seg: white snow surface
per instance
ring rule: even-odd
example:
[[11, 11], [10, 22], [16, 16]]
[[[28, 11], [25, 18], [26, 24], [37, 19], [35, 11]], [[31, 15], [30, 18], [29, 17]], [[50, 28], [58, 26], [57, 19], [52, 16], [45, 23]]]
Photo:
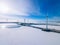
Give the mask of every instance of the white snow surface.
[[[59, 33], [47, 32], [42, 31], [39, 29], [34, 28], [30, 27], [23, 26], [19, 28], [12, 28], [0, 29], [0, 45], [60, 45], [60, 34]], [[56, 27], [54, 28], [58, 28], [60, 27]], [[52, 28], [54, 27], [49, 26]], [[41, 27], [41, 26], [40, 25], [40, 27]], [[43, 26], [42, 25], [42, 27], [43, 27]], [[45, 26], [44, 25], [44, 27], [45, 27]]]

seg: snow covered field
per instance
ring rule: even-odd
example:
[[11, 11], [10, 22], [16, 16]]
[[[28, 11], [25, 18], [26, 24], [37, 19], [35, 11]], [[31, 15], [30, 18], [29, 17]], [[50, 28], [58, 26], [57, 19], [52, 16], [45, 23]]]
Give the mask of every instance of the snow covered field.
[[[23, 26], [19, 28], [6, 28], [6, 29], [0, 29], [0, 45], [60, 45], [60, 34], [59, 33], [53, 33], [53, 32], [44, 32], [44, 31], [41, 31], [41, 29], [33, 28], [32, 27]], [[49, 26], [50, 28], [56, 28], [56, 29], [60, 29], [59, 27], [54, 27], [54, 26], [53, 27]], [[39, 27], [43, 27], [43, 26], [39, 26]], [[44, 27], [45, 27], [45, 26]]]

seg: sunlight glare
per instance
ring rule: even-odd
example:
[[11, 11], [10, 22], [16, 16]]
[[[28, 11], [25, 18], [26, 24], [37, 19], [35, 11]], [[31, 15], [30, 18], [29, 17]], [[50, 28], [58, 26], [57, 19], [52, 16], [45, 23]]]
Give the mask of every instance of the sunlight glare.
[[4, 25], [2, 25], [1, 28], [4, 29], [7, 27]]
[[0, 2], [0, 13], [4, 13], [2, 14], [7, 13], [8, 13], [9, 9], [8, 5], [2, 2]]

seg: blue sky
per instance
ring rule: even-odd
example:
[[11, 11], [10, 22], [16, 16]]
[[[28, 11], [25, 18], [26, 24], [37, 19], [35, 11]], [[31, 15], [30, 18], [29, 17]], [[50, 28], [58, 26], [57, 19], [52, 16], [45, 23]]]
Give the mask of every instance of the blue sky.
[[[40, 18], [42, 17], [43, 18], [45, 17], [46, 14], [48, 13], [48, 16], [50, 18], [58, 17], [59, 18], [60, 17], [60, 0], [36, 0], [32, 2], [35, 2], [35, 7], [40, 8], [40, 10], [39, 10], [41, 14], [39, 16], [36, 15], [35, 19], [37, 17], [38, 18], [40, 17]], [[34, 14], [33, 15], [34, 15]], [[33, 16], [34, 17], [34, 16]]]
[[12, 17], [17, 18], [24, 17], [34, 19], [45, 19], [48, 12], [48, 18], [51, 19], [57, 18], [58, 20], [60, 17], [60, 0], [1, 0], [0, 3], [0, 8], [1, 6], [0, 11], [0, 17], [4, 17], [5, 16], [7, 18], [6, 16], [10, 17], [14, 18]]

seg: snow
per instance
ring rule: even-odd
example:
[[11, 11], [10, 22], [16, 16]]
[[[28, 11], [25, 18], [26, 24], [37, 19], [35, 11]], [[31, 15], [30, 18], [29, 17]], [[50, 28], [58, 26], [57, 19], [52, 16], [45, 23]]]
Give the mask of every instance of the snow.
[[[49, 30], [50, 29], [53, 29], [60, 30], [60, 26], [56, 26], [48, 25]], [[37, 27], [46, 28], [46, 25], [31, 25]]]
[[[41, 31], [41, 29], [38, 29], [30, 27], [24, 26], [19, 27], [21, 28], [12, 28], [0, 29], [0, 45], [60, 45], [60, 34], [59, 33], [47, 32]], [[40, 25], [40, 27], [41, 27], [41, 26]], [[43, 26], [42, 25], [42, 27], [43, 27]], [[55, 26], [55, 28], [56, 28], [56, 27]]]

